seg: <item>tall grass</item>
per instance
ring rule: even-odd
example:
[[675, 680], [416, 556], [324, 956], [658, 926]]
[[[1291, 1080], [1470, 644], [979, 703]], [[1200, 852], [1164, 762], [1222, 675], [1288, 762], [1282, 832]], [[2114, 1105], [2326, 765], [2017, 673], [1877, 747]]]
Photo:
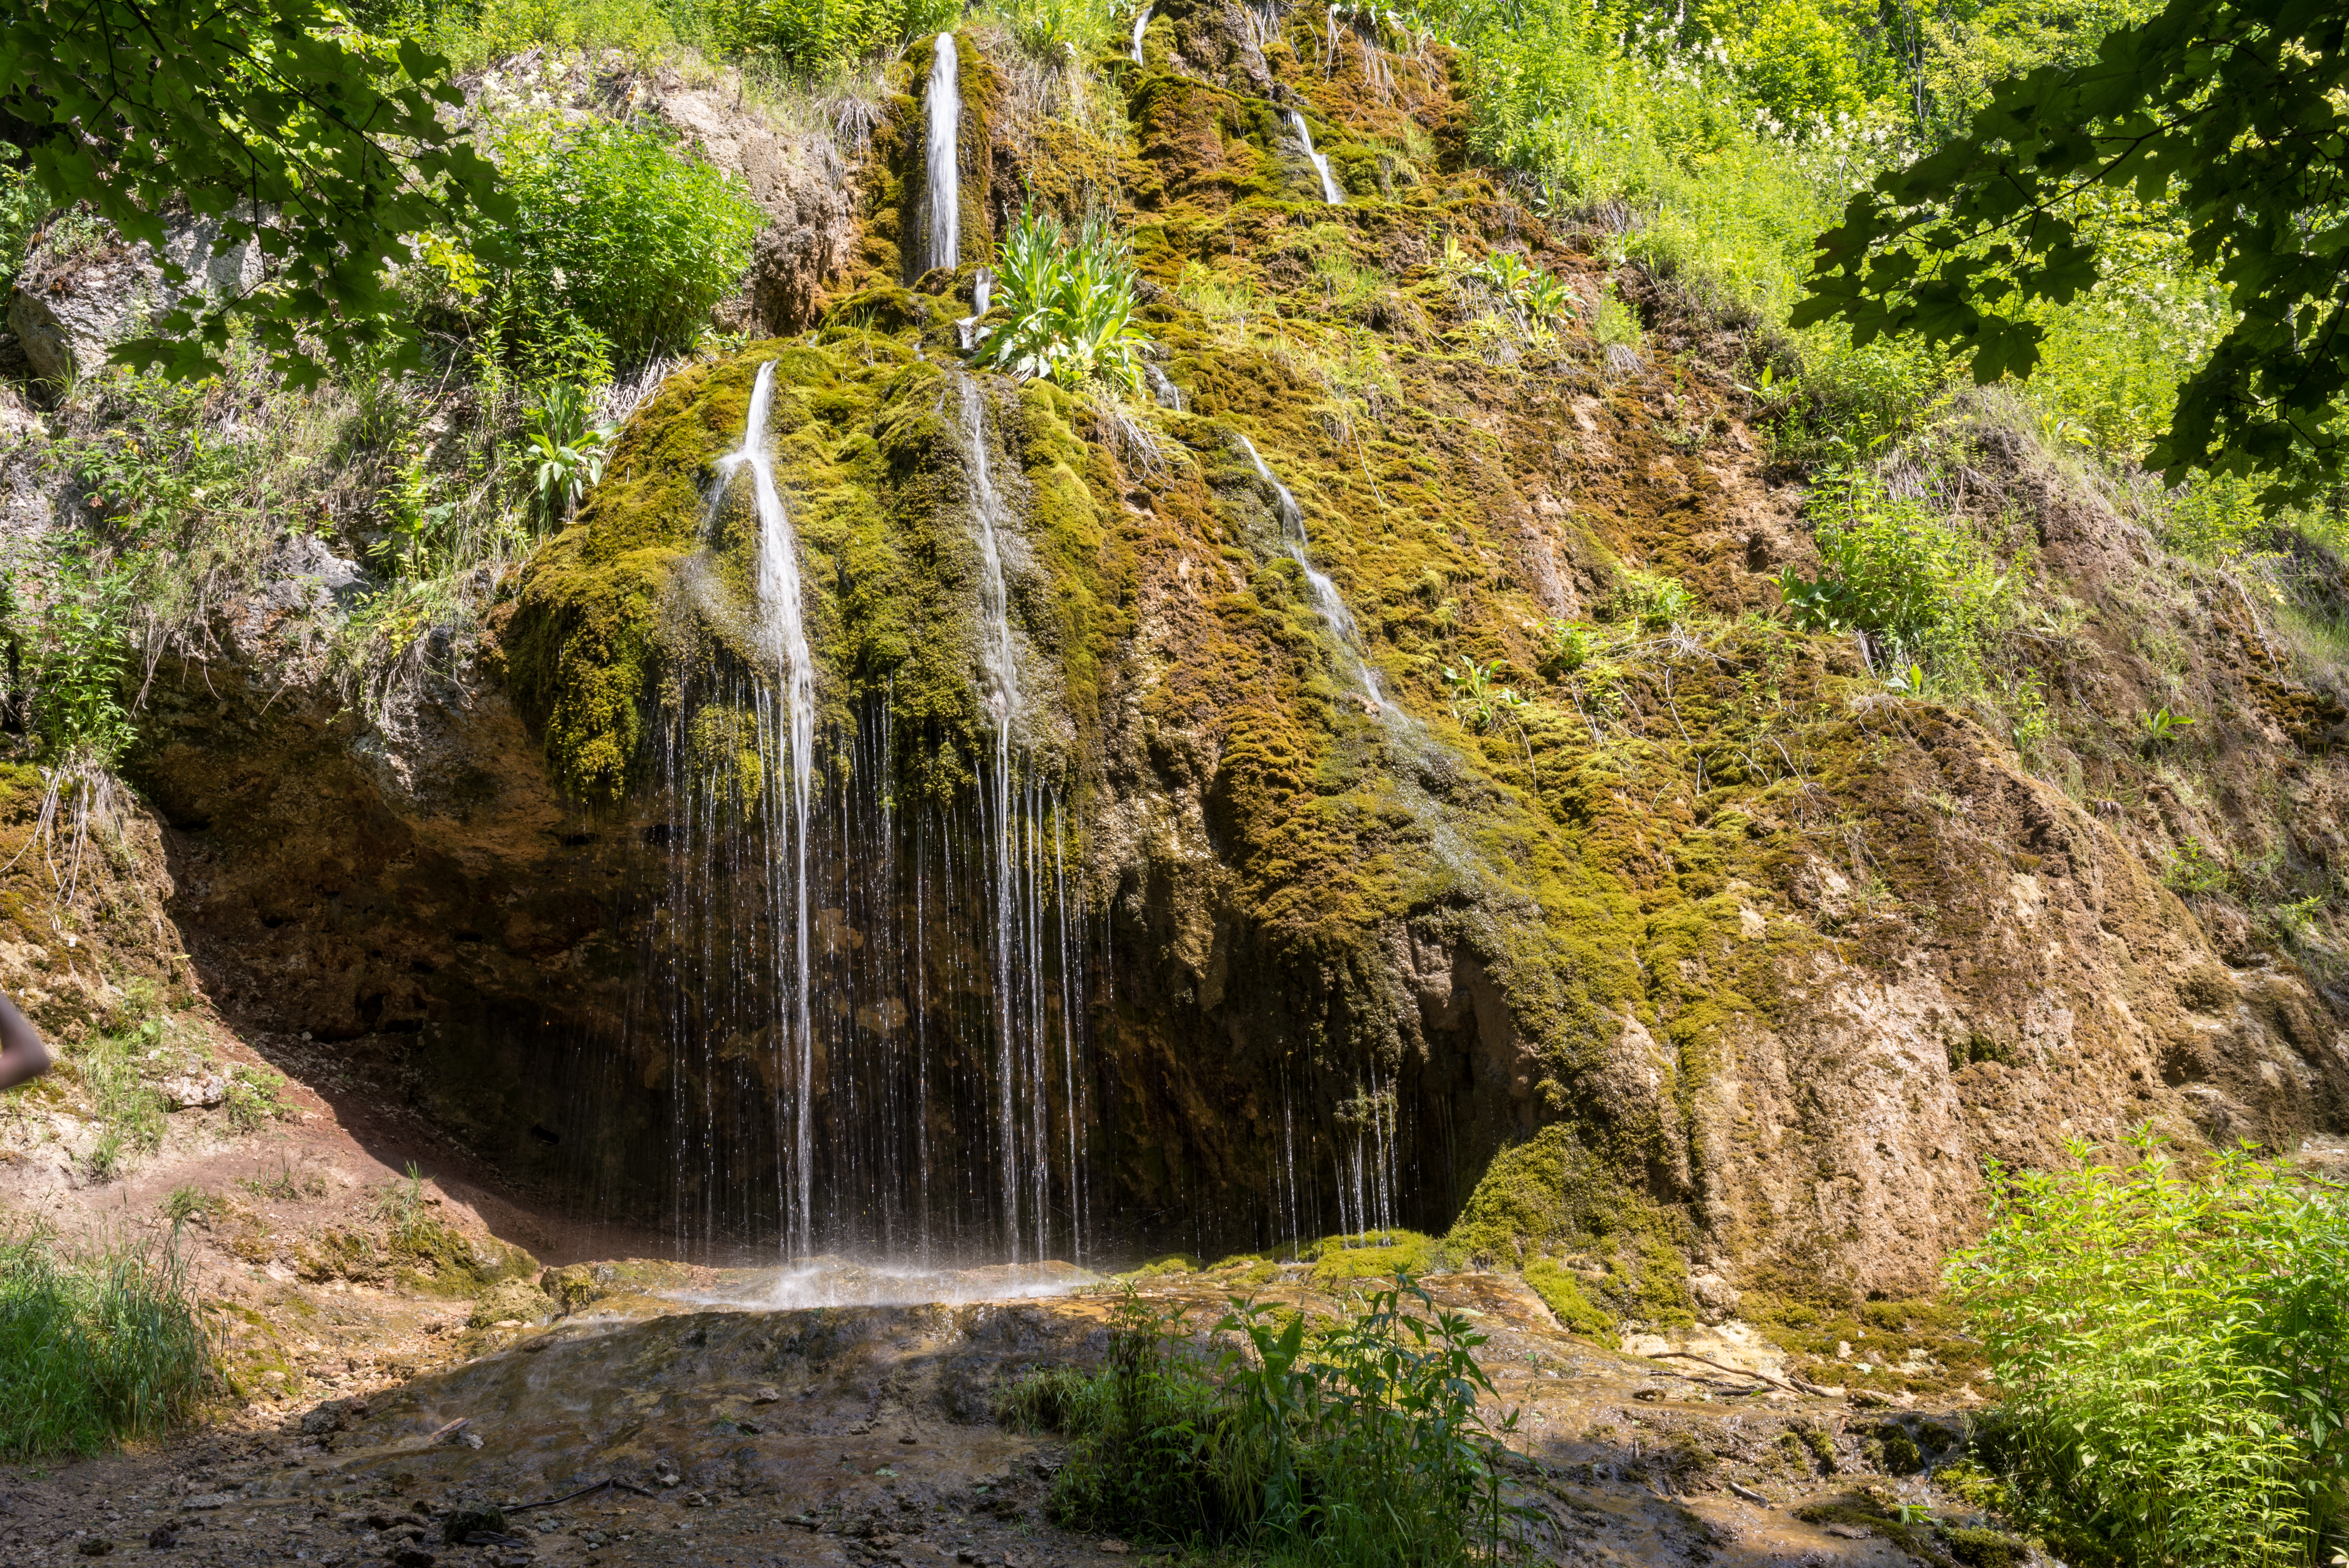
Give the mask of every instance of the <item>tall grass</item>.
[[2005, 1181], [1982, 1245], [1952, 1260], [1948, 1277], [1986, 1344], [2007, 1398], [1995, 1430], [2020, 1511], [2065, 1559], [2202, 1568], [2295, 1568], [2329, 1559], [2335, 1531], [2349, 1518], [2344, 1477], [2349, 1445], [2349, 1192], [2247, 1158], [2227, 1155], [2206, 1179], [2189, 1178], [2142, 1132], [2127, 1166], [2096, 1164], [2076, 1145], [2074, 1169]]
[[122, 1243], [78, 1254], [66, 1251], [52, 1233], [36, 1227], [0, 1237], [0, 1454], [9, 1458], [100, 1452], [127, 1439], [157, 1437], [185, 1416], [212, 1381], [212, 1348], [188, 1290], [183, 1264], [174, 1247]]
[[1009, 1418], [1065, 1430], [1074, 1440], [1050, 1501], [1052, 1517], [1071, 1528], [1110, 1530], [1171, 1542], [1247, 1546], [1282, 1564], [1440, 1568], [1496, 1560], [1512, 1536], [1513, 1513], [1501, 1495], [1499, 1432], [1476, 1408], [1491, 1387], [1472, 1354], [1484, 1338], [1401, 1274], [1390, 1288], [1371, 1293], [1356, 1316], [1316, 1331], [1301, 1316], [1239, 1299], [1216, 1327], [1226, 1349], [1209, 1364], [1171, 1321], [1132, 1295], [1118, 1309], [1108, 1368], [1091, 1376], [1058, 1368], [1011, 1386], [999, 1407]]

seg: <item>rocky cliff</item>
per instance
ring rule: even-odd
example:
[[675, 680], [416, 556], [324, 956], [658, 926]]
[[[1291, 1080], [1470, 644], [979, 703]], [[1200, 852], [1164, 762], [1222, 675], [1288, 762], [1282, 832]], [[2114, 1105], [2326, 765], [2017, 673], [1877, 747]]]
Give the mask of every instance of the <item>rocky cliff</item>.
[[[1983, 1215], [1986, 1161], [2033, 1166], [2145, 1121], [2188, 1143], [2275, 1147], [2349, 1124], [2349, 995], [2205, 861], [2340, 888], [2344, 718], [2338, 667], [2285, 640], [2236, 581], [2162, 553], [2129, 490], [2042, 447], [1991, 393], [1936, 428], [1937, 505], [1992, 532], [2032, 595], [2029, 693], [1979, 699], [1919, 694], [1851, 634], [1797, 631], [1779, 611], [1781, 570], [1816, 571], [1799, 474], [1776, 459], [1751, 381], [1772, 346], [1658, 278], [1613, 264], [1599, 224], [1529, 211], [1468, 161], [1452, 60], [1369, 29], [1257, 28], [1235, 6], [1165, 0], [1130, 65], [1093, 90], [980, 32], [960, 49], [959, 266], [909, 278], [905, 238], [926, 219], [926, 44], [895, 66], [870, 137], [794, 143], [670, 82], [574, 90], [648, 94], [776, 213], [730, 355], [679, 367], [634, 416], [587, 510], [504, 588], [480, 642], [422, 649], [404, 680], [357, 705], [280, 634], [348, 564], [287, 544], [280, 594], [243, 607], [213, 656], [160, 665], [129, 774], [158, 818], [171, 938], [211, 1002], [252, 1032], [329, 1042], [528, 1193], [665, 1224], [689, 1243], [1216, 1253], [1399, 1225], [1489, 1264], [1560, 1255], [1623, 1317], [1670, 1322], [1813, 1299], [1921, 1295]], [[990, 249], [1029, 203], [1115, 209], [1142, 272], [1155, 401], [1142, 408], [962, 367], [955, 335]], [[777, 517], [788, 526], [810, 666], [795, 707], [768, 596]], [[1568, 284], [1577, 320], [1536, 332], [1479, 269], [1501, 253]], [[2185, 739], [2145, 740], [2137, 717], [2162, 703], [2204, 716]], [[774, 506], [741, 457], [763, 442]]]

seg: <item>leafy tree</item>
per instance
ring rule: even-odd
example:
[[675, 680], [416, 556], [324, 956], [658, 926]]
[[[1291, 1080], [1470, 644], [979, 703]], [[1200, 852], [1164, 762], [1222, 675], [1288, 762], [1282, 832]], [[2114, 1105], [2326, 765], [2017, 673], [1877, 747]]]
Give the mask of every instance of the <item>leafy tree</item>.
[[[319, 0], [21, 0], [0, 32], [0, 136], [26, 150], [36, 183], [57, 201], [85, 201], [129, 238], [148, 242], [161, 260], [166, 207], [175, 204], [218, 222], [222, 246], [255, 241], [274, 264], [267, 284], [223, 301], [192, 296], [157, 323], [158, 335], [121, 345], [116, 357], [185, 377], [218, 368], [232, 318], [243, 318], [277, 365], [297, 386], [316, 383], [327, 361], [367, 351], [414, 352], [414, 340], [388, 283], [387, 264], [410, 259], [403, 236], [508, 211], [492, 167], [440, 119], [437, 107], [463, 101], [446, 79], [446, 61], [409, 40], [385, 45], [350, 29], [342, 13]], [[175, 284], [187, 282], [184, 269], [161, 261]]]
[[2110, 195], [2131, 189], [2140, 201], [2170, 202], [2185, 228], [2190, 262], [2211, 269], [2230, 293], [2231, 326], [2180, 387], [2172, 419], [2147, 459], [2176, 481], [2189, 469], [2271, 475], [2266, 499], [2277, 503], [2306, 496], [2340, 476], [2344, 386], [2349, 386], [2349, 93], [2348, 11], [2313, 0], [2174, 0], [2147, 22], [2113, 33], [2086, 64], [2052, 64], [1999, 84], [1961, 138], [1878, 179], [1849, 201], [1842, 223], [1820, 237], [1809, 293], [1792, 316], [1796, 325], [1842, 316], [1861, 344], [1886, 333], [1915, 333], [1932, 345], [1969, 348], [1978, 382], [2032, 372], [2046, 327], [2031, 316], [2032, 301], [2065, 304], [2098, 283], [2106, 265], [2092, 222]]

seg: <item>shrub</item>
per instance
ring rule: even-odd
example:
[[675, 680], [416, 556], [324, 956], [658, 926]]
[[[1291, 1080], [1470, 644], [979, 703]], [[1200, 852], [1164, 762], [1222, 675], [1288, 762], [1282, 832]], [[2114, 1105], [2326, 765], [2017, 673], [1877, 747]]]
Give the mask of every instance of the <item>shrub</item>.
[[1104, 217], [1089, 217], [1071, 233], [1056, 216], [1030, 210], [999, 245], [996, 269], [1000, 304], [1009, 318], [988, 330], [977, 351], [978, 363], [1006, 370], [1019, 379], [1044, 378], [1075, 389], [1098, 379], [1126, 394], [1140, 391], [1143, 335], [1134, 323], [1134, 272], [1127, 248]]
[[2183, 1177], [2148, 1132], [2131, 1137], [2134, 1161], [2121, 1168], [2092, 1163], [2085, 1144], [2074, 1145], [2072, 1170], [1999, 1178], [1990, 1233], [1979, 1248], [1952, 1259], [1948, 1279], [1983, 1338], [2007, 1398], [1995, 1448], [2026, 1511], [2060, 1553], [2126, 1563], [2261, 1567], [2306, 1563], [2343, 1516], [2344, 1411], [2349, 1408], [2349, 1209], [2339, 1191], [2299, 1180], [2285, 1168], [2226, 1154], [2206, 1180]]
[[268, 1121], [292, 1119], [297, 1112], [283, 1097], [286, 1080], [283, 1075], [269, 1069], [239, 1064], [229, 1071], [224, 1105], [232, 1123], [244, 1130], [254, 1130]]
[[1472, 1353], [1484, 1340], [1461, 1315], [1442, 1311], [1405, 1276], [1398, 1276], [1355, 1316], [1317, 1332], [1300, 1316], [1237, 1299], [1216, 1327], [1231, 1347], [1213, 1365], [1191, 1346], [1177, 1319], [1163, 1319], [1131, 1295], [1115, 1311], [1109, 1367], [1089, 1377], [1060, 1371], [1030, 1375], [998, 1402], [1031, 1423], [1055, 1422], [1074, 1439], [1050, 1501], [1054, 1519], [1073, 1528], [1107, 1529], [1178, 1542], [1247, 1542], [1280, 1562], [1436, 1566], [1496, 1560], [1512, 1519], [1500, 1499], [1498, 1439], [1476, 1409], [1477, 1396], [1494, 1392]]
[[550, 118], [527, 118], [504, 127], [497, 149], [518, 211], [512, 225], [486, 236], [509, 266], [493, 295], [495, 324], [512, 356], [534, 377], [593, 385], [609, 379], [612, 367], [688, 346], [698, 338], [710, 309], [738, 284], [763, 217], [739, 179], [695, 158], [680, 157], [665, 136], [644, 127], [604, 120], [570, 128]]
[[962, 13], [955, 0], [717, 0], [707, 14], [716, 41], [728, 49], [772, 57], [791, 70], [808, 75], [894, 47], [906, 40], [953, 26]]
[[1811, 495], [1811, 511], [1823, 568], [1816, 583], [1789, 568], [1779, 582], [1795, 624], [1811, 630], [1863, 629], [1879, 639], [1879, 664], [1899, 667], [1915, 660], [1942, 677], [1970, 682], [1978, 676], [1987, 640], [2013, 614], [2008, 579], [1987, 546], [1961, 525], [1937, 518], [1917, 500], [1891, 494], [1879, 478], [1863, 469], [1832, 474]]
[[52, 1233], [37, 1229], [0, 1237], [0, 1452], [14, 1460], [45, 1454], [98, 1452], [127, 1438], [153, 1438], [184, 1417], [212, 1381], [211, 1347], [187, 1290], [181, 1261], [171, 1247], [119, 1246], [81, 1255], [67, 1254]]
[[1079, 57], [1089, 57], [1114, 38], [1118, 32], [1109, 0], [994, 0], [988, 10], [1001, 22], [1021, 49], [1040, 63], [1068, 64], [1071, 50]]

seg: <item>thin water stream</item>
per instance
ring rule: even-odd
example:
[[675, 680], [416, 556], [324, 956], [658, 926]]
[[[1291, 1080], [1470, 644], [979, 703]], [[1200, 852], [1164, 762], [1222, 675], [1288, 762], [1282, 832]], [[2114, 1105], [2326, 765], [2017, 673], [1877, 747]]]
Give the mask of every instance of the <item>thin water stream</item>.
[[1316, 150], [1308, 123], [1299, 111], [1292, 108], [1287, 111], [1287, 118], [1302, 145], [1305, 155], [1317, 172], [1325, 203], [1332, 206], [1345, 204], [1345, 192], [1335, 180], [1327, 156]]
[[926, 150], [927, 220], [922, 272], [959, 265], [959, 205], [958, 171], [961, 110], [957, 46], [953, 34], [941, 32], [935, 40], [934, 60], [927, 84]]

